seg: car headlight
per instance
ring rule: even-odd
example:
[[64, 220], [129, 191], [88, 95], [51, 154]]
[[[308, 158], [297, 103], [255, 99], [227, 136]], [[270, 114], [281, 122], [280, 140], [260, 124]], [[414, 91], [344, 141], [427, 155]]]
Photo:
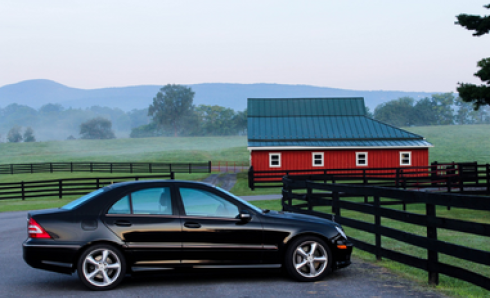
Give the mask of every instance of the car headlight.
[[337, 230], [341, 235], [343, 237], [347, 240], [348, 239], [345, 233], [341, 227], [335, 226], [335, 227]]

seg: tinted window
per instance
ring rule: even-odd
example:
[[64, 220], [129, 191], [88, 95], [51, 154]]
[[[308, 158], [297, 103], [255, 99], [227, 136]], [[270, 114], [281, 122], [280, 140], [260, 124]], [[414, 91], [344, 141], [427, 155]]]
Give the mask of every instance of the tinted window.
[[114, 204], [110, 209], [108, 212], [108, 214], [129, 214], [131, 213], [129, 200], [129, 196], [125, 196]]
[[118, 201], [109, 209], [108, 214], [130, 214], [131, 212], [130, 204], [132, 204], [133, 214], [148, 214], [169, 215], [173, 215], [172, 209], [171, 194], [169, 188], [151, 188], [147, 189], [141, 190], [132, 193], [122, 198]]
[[131, 199], [133, 207], [133, 214], [159, 214], [172, 215], [172, 208], [170, 190], [169, 188], [151, 188], [138, 191], [131, 194]]
[[218, 196], [204, 190], [187, 188], [180, 188], [180, 192], [185, 209], [186, 215], [209, 217], [214, 217], [235, 218], [239, 214], [238, 207], [224, 199]]

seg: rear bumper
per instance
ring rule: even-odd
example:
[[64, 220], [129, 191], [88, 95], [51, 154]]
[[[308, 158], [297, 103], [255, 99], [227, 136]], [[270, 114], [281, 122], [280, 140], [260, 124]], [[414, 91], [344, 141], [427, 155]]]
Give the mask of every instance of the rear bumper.
[[75, 258], [78, 251], [81, 247], [80, 245], [67, 245], [55, 243], [54, 241], [32, 241], [32, 239], [28, 239], [23, 244], [23, 257], [25, 262], [29, 265], [34, 268], [42, 269], [55, 272], [71, 274], [76, 270]]

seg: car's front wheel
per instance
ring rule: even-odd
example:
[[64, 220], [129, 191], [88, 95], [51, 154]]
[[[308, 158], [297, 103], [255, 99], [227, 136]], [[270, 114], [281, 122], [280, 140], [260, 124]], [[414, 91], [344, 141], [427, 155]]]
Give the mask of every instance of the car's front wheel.
[[293, 278], [300, 281], [308, 281], [310, 282], [317, 281], [325, 277], [331, 270], [331, 252], [329, 248], [323, 240], [317, 237], [311, 236], [304, 236], [296, 239], [289, 245], [285, 255], [284, 265], [289, 275]]
[[126, 270], [126, 263], [123, 255], [118, 249], [110, 245], [102, 244], [92, 246], [86, 249], [79, 258], [77, 266], [78, 275], [83, 284], [93, 290], [108, 290], [114, 288], [123, 280]]

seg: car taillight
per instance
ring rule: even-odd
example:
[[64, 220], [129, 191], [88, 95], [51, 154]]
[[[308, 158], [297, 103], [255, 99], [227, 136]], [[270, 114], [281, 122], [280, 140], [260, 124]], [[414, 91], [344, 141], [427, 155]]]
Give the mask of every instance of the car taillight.
[[42, 226], [37, 223], [33, 218], [31, 218], [29, 219], [28, 228], [28, 236], [31, 238], [46, 238], [50, 239], [51, 237], [42, 227]]

